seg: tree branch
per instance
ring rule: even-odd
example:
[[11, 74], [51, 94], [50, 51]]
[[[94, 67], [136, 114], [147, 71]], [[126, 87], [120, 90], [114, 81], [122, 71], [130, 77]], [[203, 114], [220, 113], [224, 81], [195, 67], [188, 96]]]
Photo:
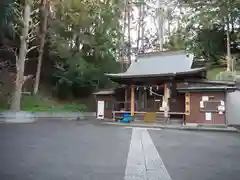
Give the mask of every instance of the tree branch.
[[29, 79], [33, 77], [33, 75], [26, 75], [28, 76], [24, 76], [24, 82], [25, 82]]
[[23, 18], [22, 14], [23, 12], [16, 9], [14, 9], [16, 15], [21, 23], [23, 23]]
[[34, 29], [39, 26], [40, 22], [38, 22], [34, 24], [33, 22], [30, 26], [30, 29]]
[[33, 46], [27, 50], [27, 54], [28, 53], [34, 49], [38, 47], [39, 46]]
[[31, 12], [31, 16], [35, 14], [35, 13], [39, 13], [39, 8], [37, 8]]
[[34, 33], [34, 31], [30, 31], [28, 34], [28, 38], [35, 36]]
[[29, 43], [35, 40], [36, 38], [36, 36], [34, 36], [30, 38], [26, 41]]
[[62, 71], [64, 71], [66, 70], [62, 67], [63, 66], [58, 63], [56, 63], [54, 67]]

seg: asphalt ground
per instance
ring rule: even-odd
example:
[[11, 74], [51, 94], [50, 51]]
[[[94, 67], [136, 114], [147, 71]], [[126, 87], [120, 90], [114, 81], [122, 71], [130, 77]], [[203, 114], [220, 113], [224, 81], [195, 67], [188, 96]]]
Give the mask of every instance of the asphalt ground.
[[62, 121], [47, 121], [30, 124], [1, 124], [0, 127], [0, 180], [67, 180], [93, 180], [97, 179], [102, 180], [122, 180], [124, 176], [131, 134], [131, 130], [123, 129], [112, 127], [108, 128], [101, 126], [97, 126], [90, 124], [84, 124], [76, 122]]
[[167, 131], [162, 132], [156, 131], [151, 131], [150, 134], [154, 143], [168, 170], [173, 180], [240, 180], [240, 133], [207, 132], [181, 131], [172, 131]]
[[[191, 131], [159, 130], [145, 129], [138, 131], [134, 128], [127, 128], [116, 126], [107, 126], [86, 121], [82, 122], [72, 121], [38, 121], [31, 124], [0, 124], [0, 180], [122, 180], [126, 179], [126, 173], [128, 169], [134, 161], [133, 156], [137, 154], [138, 149], [131, 147], [141, 141], [143, 150], [139, 154], [137, 159], [156, 158], [155, 162], [164, 163], [160, 167], [166, 166], [166, 169], [157, 173], [153, 180], [159, 179], [161, 173], [168, 173], [173, 180], [240, 180], [240, 133], [200, 132]], [[145, 176], [132, 176], [131, 178], [137, 180], [144, 180], [149, 178]], [[135, 131], [135, 139], [132, 137]], [[156, 149], [157, 155], [153, 149]], [[155, 167], [160, 165], [156, 163]], [[151, 149], [146, 150], [149, 146]], [[137, 174], [138, 170], [133, 173]]]

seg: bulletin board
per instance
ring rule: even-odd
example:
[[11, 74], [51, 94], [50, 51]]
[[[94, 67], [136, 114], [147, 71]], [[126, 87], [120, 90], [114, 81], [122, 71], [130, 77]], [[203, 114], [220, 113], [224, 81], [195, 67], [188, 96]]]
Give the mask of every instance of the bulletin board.
[[203, 107], [201, 109], [201, 111], [207, 112], [205, 111], [210, 112], [218, 112], [218, 106], [222, 105], [221, 104], [221, 101], [215, 101], [211, 100], [213, 101], [207, 101], [203, 102]]
[[222, 113], [225, 109], [225, 102], [222, 100], [215, 100], [214, 97], [203, 96], [200, 102], [200, 111], [205, 112], [218, 112], [222, 111]]

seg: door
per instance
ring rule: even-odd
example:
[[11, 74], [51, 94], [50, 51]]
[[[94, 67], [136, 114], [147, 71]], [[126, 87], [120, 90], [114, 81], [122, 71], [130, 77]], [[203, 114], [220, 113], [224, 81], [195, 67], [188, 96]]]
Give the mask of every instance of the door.
[[97, 119], [104, 119], [104, 101], [98, 101], [97, 106]]

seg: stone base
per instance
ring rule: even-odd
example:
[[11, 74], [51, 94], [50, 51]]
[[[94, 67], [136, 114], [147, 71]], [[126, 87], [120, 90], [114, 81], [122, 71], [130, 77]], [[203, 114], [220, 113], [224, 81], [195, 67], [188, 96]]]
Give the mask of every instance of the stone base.
[[186, 123], [186, 126], [193, 127], [197, 127], [199, 125], [196, 123]]
[[9, 123], [30, 123], [34, 122], [38, 120], [44, 119], [51, 120], [74, 120], [95, 119], [96, 117], [96, 113], [94, 112], [27, 112], [23, 111], [17, 112], [12, 112], [8, 111], [10, 112], [0, 112], [0, 122]]
[[2, 112], [4, 113], [0, 113], [0, 118], [3, 122], [8, 123], [31, 123], [35, 121], [34, 115], [30, 112]]

